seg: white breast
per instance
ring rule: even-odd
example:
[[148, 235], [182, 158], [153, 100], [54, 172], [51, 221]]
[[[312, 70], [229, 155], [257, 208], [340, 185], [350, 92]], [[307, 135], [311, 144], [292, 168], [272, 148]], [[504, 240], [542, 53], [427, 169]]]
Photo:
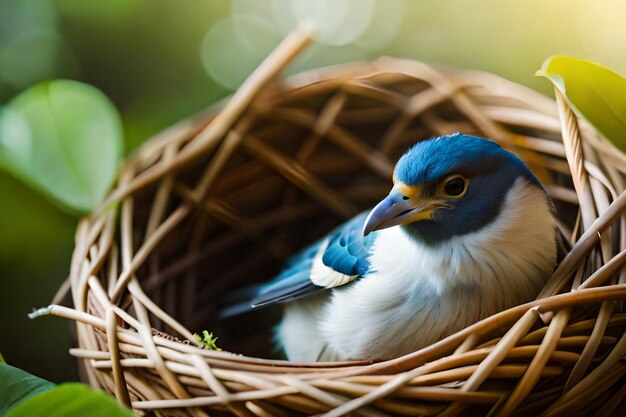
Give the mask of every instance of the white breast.
[[369, 261], [374, 272], [346, 288], [335, 289], [324, 307], [315, 337], [322, 337], [327, 343], [324, 359], [348, 359], [393, 357], [408, 353], [442, 338], [484, 317], [504, 309], [534, 299], [553, 269], [556, 259], [555, 222], [543, 192], [519, 179], [509, 192], [498, 217], [487, 228], [432, 246], [415, 241], [398, 226], [379, 232]]

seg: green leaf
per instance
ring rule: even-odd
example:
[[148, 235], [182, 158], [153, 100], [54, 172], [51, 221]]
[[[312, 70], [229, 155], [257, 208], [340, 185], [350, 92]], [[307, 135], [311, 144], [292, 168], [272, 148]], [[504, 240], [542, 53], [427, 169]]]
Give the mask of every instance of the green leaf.
[[23, 402], [29, 398], [55, 387], [54, 384], [34, 376], [22, 370], [6, 364], [0, 364], [0, 417], [6, 416], [9, 411], [18, 404]]
[[111, 396], [101, 391], [95, 391], [81, 383], [67, 383], [56, 386], [52, 383], [39, 378], [17, 368], [4, 364], [0, 364], [0, 417], [82, 417], [86, 416], [95, 417], [135, 417], [133, 413], [123, 407]]
[[217, 351], [222, 351], [222, 348], [217, 347], [216, 343], [219, 337], [214, 337], [213, 333], [203, 329], [202, 336], [194, 332], [194, 338], [203, 344], [203, 348], [205, 349]]
[[118, 164], [122, 154], [122, 127], [119, 115], [110, 101], [96, 88], [79, 82], [64, 80], [57, 80], [36, 85], [18, 96], [0, 111], [0, 167], [42, 192], [54, 201], [73, 211], [84, 212], [91, 210], [102, 200], [115, 178]]
[[564, 56], [552, 56], [545, 61], [541, 69], [535, 75], [548, 78], [555, 85], [577, 111], [592, 124], [609, 140], [621, 150], [626, 152], [626, 79], [606, 67], [581, 59]]
[[65, 383], [51, 390], [42, 393], [20, 404], [8, 413], [7, 417], [82, 417], [86, 416], [93, 417], [136, 417], [133, 413], [119, 404], [113, 397], [101, 391], [95, 391], [80, 383]]
[[6, 361], [1, 352], [0, 354], [0, 364], [6, 364]]

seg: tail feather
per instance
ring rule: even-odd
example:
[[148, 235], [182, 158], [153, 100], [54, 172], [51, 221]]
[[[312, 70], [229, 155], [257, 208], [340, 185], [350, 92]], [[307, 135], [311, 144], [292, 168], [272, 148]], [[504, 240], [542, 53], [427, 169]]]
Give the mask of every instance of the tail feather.
[[258, 295], [261, 291], [261, 287], [260, 283], [255, 285], [251, 285], [235, 289], [233, 291], [229, 292], [222, 298], [218, 312], [218, 318], [222, 319], [227, 318], [248, 312], [253, 310], [252, 302]]
[[233, 304], [226, 307], [222, 308], [218, 311], [218, 319], [225, 319], [252, 311], [255, 308], [248, 302], [240, 302], [242, 303]]

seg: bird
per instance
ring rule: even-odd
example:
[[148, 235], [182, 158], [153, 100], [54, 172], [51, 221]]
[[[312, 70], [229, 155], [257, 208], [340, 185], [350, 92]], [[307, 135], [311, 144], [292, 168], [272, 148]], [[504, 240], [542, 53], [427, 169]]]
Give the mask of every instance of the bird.
[[394, 358], [414, 352], [493, 314], [534, 299], [554, 270], [557, 257], [557, 237], [554, 205], [543, 185], [520, 158], [492, 140], [458, 133], [418, 141], [399, 158], [393, 171], [393, 184], [389, 194], [372, 209], [355, 216], [291, 258], [275, 278], [246, 292], [248, 298], [224, 310], [226, 316], [278, 304], [283, 306], [282, 320], [275, 328], [274, 339], [289, 360], [305, 362], [384, 359]]

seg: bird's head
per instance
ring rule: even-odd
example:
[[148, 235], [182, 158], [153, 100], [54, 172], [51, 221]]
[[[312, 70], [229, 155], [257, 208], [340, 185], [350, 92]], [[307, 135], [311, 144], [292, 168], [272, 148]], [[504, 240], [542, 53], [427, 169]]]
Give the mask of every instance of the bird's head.
[[540, 183], [521, 160], [492, 141], [457, 133], [420, 142], [407, 151], [397, 163], [394, 172], [394, 185], [390, 193], [368, 215], [363, 231], [365, 235], [373, 231], [399, 225], [421, 240], [436, 242], [479, 230], [491, 222], [498, 214], [508, 193], [517, 179], [522, 178], [532, 186], [542, 188]]

